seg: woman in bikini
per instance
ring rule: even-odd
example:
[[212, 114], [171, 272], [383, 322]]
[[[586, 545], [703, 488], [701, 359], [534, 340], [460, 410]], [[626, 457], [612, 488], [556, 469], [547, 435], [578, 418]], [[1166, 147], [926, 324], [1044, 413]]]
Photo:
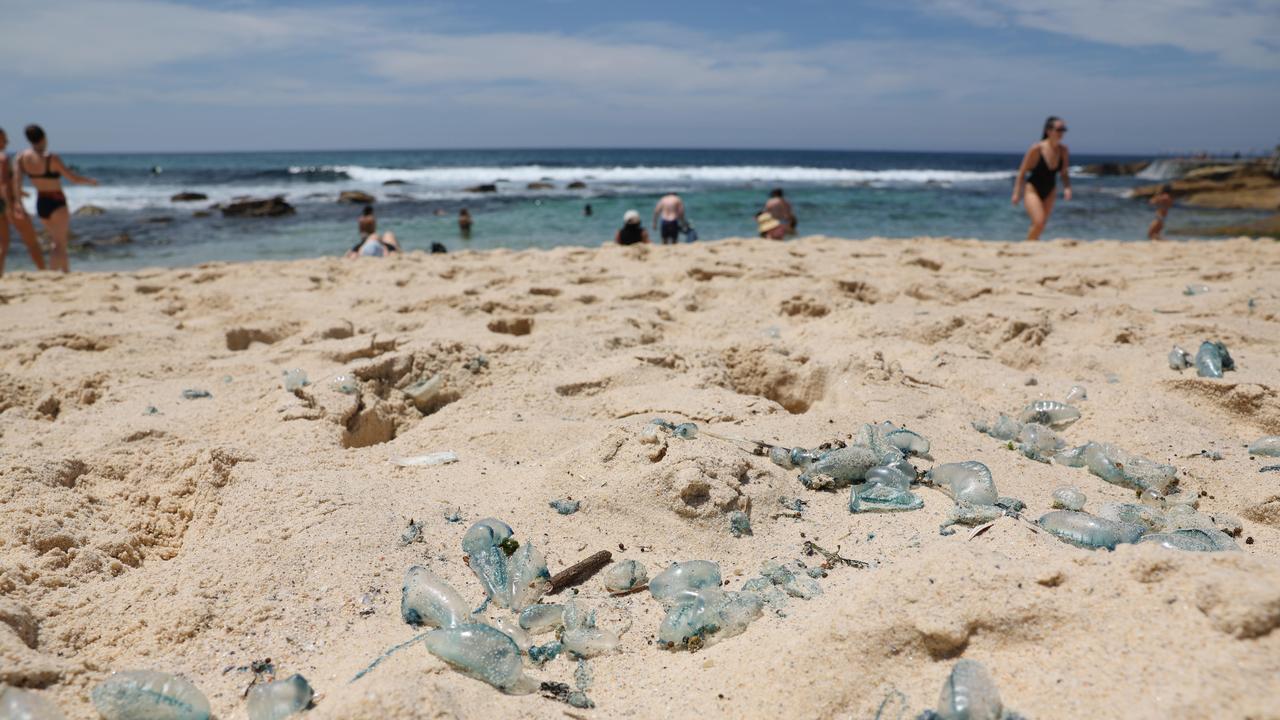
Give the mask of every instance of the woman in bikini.
[[24, 214], [19, 218], [15, 209], [21, 207], [21, 193], [13, 182], [12, 167], [8, 155], [5, 151], [7, 147], [7, 136], [4, 130], [0, 128], [0, 276], [3, 275], [6, 258], [10, 244], [10, 223], [14, 225], [26, 246], [36, 268], [40, 270], [45, 269], [44, 258], [34, 229], [29, 219]]
[[[1062, 140], [1068, 130], [1062, 118], [1051, 116], [1045, 122], [1042, 139], [1028, 149], [1018, 170], [1012, 197], [1012, 204], [1016, 205], [1025, 200], [1025, 209], [1031, 221], [1026, 240], [1038, 240], [1052, 212], [1055, 200], [1056, 175], [1061, 174], [1064, 188], [1064, 199], [1070, 201], [1072, 197], [1069, 174], [1069, 150]], [[1024, 193], [1026, 183], [1030, 184], [1034, 192]]]
[[[47, 136], [38, 125], [31, 124], [25, 128], [25, 134], [32, 147], [19, 155], [15, 164], [14, 195], [20, 194], [23, 177], [28, 176], [37, 192], [37, 214], [50, 236], [53, 246], [50, 252], [49, 265], [52, 270], [69, 271], [68, 246], [70, 215], [61, 182], [62, 177], [75, 184], [98, 185], [98, 181], [77, 174], [64, 164], [60, 157], [47, 151]], [[20, 204], [16, 209], [16, 216], [23, 218], [27, 216]]]

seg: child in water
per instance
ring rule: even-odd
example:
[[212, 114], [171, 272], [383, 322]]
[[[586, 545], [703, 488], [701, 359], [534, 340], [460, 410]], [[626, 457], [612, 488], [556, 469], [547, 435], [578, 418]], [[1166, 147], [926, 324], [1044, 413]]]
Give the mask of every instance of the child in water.
[[1174, 202], [1171, 185], [1165, 183], [1148, 203], [1156, 208], [1156, 215], [1149, 227], [1147, 236], [1150, 241], [1163, 240], [1162, 232], [1167, 215]]

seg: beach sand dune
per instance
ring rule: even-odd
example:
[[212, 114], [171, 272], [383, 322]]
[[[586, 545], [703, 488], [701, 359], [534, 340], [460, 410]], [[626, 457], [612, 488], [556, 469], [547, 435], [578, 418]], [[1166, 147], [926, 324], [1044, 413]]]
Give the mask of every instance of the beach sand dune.
[[[683, 246], [411, 255], [392, 261], [304, 260], [68, 276], [12, 274], [0, 287], [0, 682], [39, 689], [71, 718], [94, 718], [88, 692], [112, 670], [151, 668], [184, 674], [207, 694], [218, 718], [243, 718], [249, 663], [269, 657], [282, 675], [301, 672], [317, 689], [313, 718], [508, 717], [874, 717], [886, 698], [914, 714], [933, 705], [956, 658], [976, 658], [989, 668], [1007, 705], [1030, 717], [1280, 718], [1280, 473], [1262, 473], [1244, 447], [1263, 434], [1280, 434], [1280, 247], [1270, 241], [1145, 244], [1063, 241], [1034, 245], [940, 239], [846, 241], [817, 237], [784, 244], [742, 239]], [[653, 640], [663, 612], [647, 592], [609, 598], [599, 576], [580, 587], [579, 604], [599, 609], [601, 626], [628, 630], [618, 653], [593, 660], [595, 711], [580, 711], [537, 695], [507, 696], [451, 670], [419, 645], [404, 650], [355, 683], [351, 678], [388, 647], [415, 635], [398, 612], [405, 569], [425, 563], [478, 606], [481, 586], [462, 561], [461, 537], [471, 522], [493, 515], [546, 553], [553, 573], [599, 549], [647, 564], [651, 576], [672, 560], [714, 559], [735, 590], [768, 559], [799, 559], [806, 539], [873, 566], [831, 569], [820, 596], [765, 615], [743, 634], [694, 653], [661, 650]], [[1037, 399], [1061, 399], [1074, 384], [1088, 387], [1082, 420], [1063, 432], [1073, 444], [1101, 440], [1177, 467], [1180, 485], [1202, 492], [1201, 511], [1241, 518], [1240, 553], [1186, 554], [1146, 545], [1090, 553], [1004, 518], [978, 537], [938, 535], [951, 502], [926, 488], [921, 511], [850, 515], [847, 492], [808, 492], [783, 469], [715, 437], [642, 443], [638, 432], [657, 415], [724, 435], [809, 447], [850, 436], [862, 423], [890, 420], [928, 436], [936, 463], [978, 459], [990, 466], [1001, 494], [1022, 498], [1032, 519], [1049, 509], [1053, 489], [1071, 483], [1088, 494], [1087, 510], [1135, 496], [1082, 470], [1032, 462], [969, 426]], [[1174, 343], [1193, 351], [1206, 338], [1226, 342], [1239, 368], [1217, 381], [1169, 369], [1165, 357]], [[461, 459], [450, 466], [398, 467], [387, 459], [450, 450]], [[561, 657], [531, 675], [572, 684], [574, 664]], [[727, 514], [749, 511], [755, 535], [733, 538]], [[779, 515], [782, 494], [808, 501], [802, 520]], [[281, 373], [303, 368], [311, 384], [287, 393]], [[579, 513], [562, 517], [547, 502], [568, 497], [582, 501]], [[399, 543], [410, 519], [425, 523], [421, 542]], [[360, 388], [348, 395], [336, 387], [345, 374]]]

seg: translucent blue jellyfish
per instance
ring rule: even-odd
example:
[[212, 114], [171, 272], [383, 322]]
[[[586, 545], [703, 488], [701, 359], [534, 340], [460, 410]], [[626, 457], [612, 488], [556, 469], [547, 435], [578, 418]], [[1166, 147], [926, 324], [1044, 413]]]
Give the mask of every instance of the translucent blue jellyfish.
[[359, 385], [355, 378], [348, 374], [341, 374], [336, 376], [332, 380], [332, 386], [340, 393], [351, 395], [359, 392]]
[[909, 490], [916, 477], [916, 469], [903, 459], [892, 464], [879, 466], [870, 469], [865, 474], [863, 483], [853, 485], [850, 492], [849, 510], [854, 513], [865, 512], [885, 512], [914, 510], [923, 507], [923, 500]]
[[1165, 533], [1154, 533], [1143, 536], [1138, 543], [1155, 543], [1167, 548], [1185, 551], [1208, 552], [1233, 551], [1240, 551], [1239, 547], [1231, 537], [1225, 533], [1217, 530], [1205, 529], [1183, 529]]
[[1066, 447], [1066, 443], [1059, 435], [1049, 428], [1036, 423], [1027, 423], [1022, 428], [1017, 437], [1017, 448], [1024, 456], [1035, 461], [1047, 463], [1060, 451]]
[[401, 611], [403, 619], [411, 625], [424, 625], [445, 628], [471, 622], [471, 612], [466, 602], [457, 591], [441, 578], [423, 566], [412, 566], [406, 573], [402, 591]]
[[1011, 718], [1011, 714], [1005, 711], [997, 688], [985, 666], [975, 660], [961, 659], [955, 665], [943, 685], [935, 711], [928, 711], [921, 716], [921, 720], [999, 720]]
[[749, 517], [744, 511], [734, 511], [729, 514], [729, 527], [731, 534], [735, 537], [749, 536], [753, 534]]
[[540, 646], [531, 646], [527, 652], [529, 658], [532, 663], [539, 666], [557, 657], [563, 649], [563, 645], [558, 641], [553, 641]]
[[309, 383], [305, 370], [295, 368], [295, 369], [288, 370], [283, 373], [283, 386], [286, 391], [290, 392], [294, 392], [308, 385]]
[[674, 563], [659, 573], [649, 581], [649, 590], [653, 597], [663, 603], [672, 602], [678, 593], [710, 587], [720, 587], [722, 580], [721, 571], [717, 563], [703, 560], [694, 560]]
[[828, 451], [806, 466], [799, 479], [802, 484], [811, 489], [843, 488], [863, 479], [866, 471], [882, 463], [883, 455], [876, 452], [871, 448], [863, 445], [850, 445], [846, 447]]
[[517, 621], [506, 617], [500, 616], [492, 620], [491, 626], [508, 636], [516, 645], [522, 653], [527, 653], [534, 644], [530, 633], [520, 627]]
[[587, 613], [580, 612], [572, 601], [566, 605], [564, 616], [565, 627], [559, 638], [565, 651], [578, 658], [589, 658], [613, 652], [620, 646], [620, 633], [600, 628], [596, 624], [594, 611]]
[[776, 446], [770, 446], [768, 456], [771, 462], [785, 469], [802, 468], [806, 467], [816, 460], [821, 453], [798, 447], [794, 448], [788, 448]]
[[1016, 439], [1024, 424], [1002, 413], [993, 424], [985, 421], [976, 421], [972, 423], [973, 428], [996, 439], [1004, 441], [1011, 441]]
[[1163, 531], [1168, 521], [1165, 515], [1160, 509], [1136, 503], [1106, 503], [1097, 509], [1096, 515], [1102, 518], [1141, 527], [1146, 531]]
[[1248, 446], [1247, 451], [1251, 455], [1270, 457], [1280, 457], [1280, 436], [1265, 436], [1253, 442]]
[[1091, 442], [1085, 445], [1058, 452], [1053, 459], [1057, 463], [1073, 467], [1087, 467], [1091, 473], [1110, 483], [1139, 491], [1150, 490], [1165, 494], [1176, 484], [1176, 467], [1155, 462], [1132, 454], [1109, 443]]
[[464, 624], [451, 628], [434, 630], [426, 634], [425, 643], [429, 651], [463, 674], [491, 685], [509, 694], [524, 694], [536, 691], [539, 684], [524, 674], [520, 651], [515, 642], [502, 632], [486, 625], [476, 624]]
[[280, 720], [304, 712], [310, 704], [314, 694], [312, 688], [303, 676], [295, 674], [286, 679], [254, 685], [248, 692], [246, 706], [249, 720]]
[[1006, 509], [998, 504], [977, 504], [961, 500], [956, 502], [951, 509], [948, 515], [947, 521], [940, 526], [939, 531], [940, 535], [952, 535], [955, 531], [952, 526], [961, 525], [973, 527], [996, 520], [1006, 514]]
[[557, 511], [560, 515], [570, 515], [576, 513], [580, 508], [581, 503], [577, 500], [567, 499], [557, 499], [549, 502], [549, 506]]
[[822, 589], [815, 579], [809, 576], [803, 564], [797, 559], [784, 564], [773, 560], [767, 560], [761, 564], [761, 577], [776, 586], [788, 596], [808, 600], [822, 594]]
[[65, 720], [64, 716], [53, 703], [34, 693], [16, 688], [0, 685], [0, 718], [7, 720]]
[[1034, 423], [1054, 429], [1063, 429], [1080, 419], [1081, 413], [1077, 408], [1062, 402], [1050, 400], [1042, 400], [1031, 403], [1020, 412], [1018, 420], [1023, 423]]
[[1086, 501], [1086, 495], [1077, 488], [1072, 486], [1063, 486], [1054, 490], [1052, 494], [1052, 507], [1056, 509], [1062, 509], [1074, 511], [1082, 511]]
[[468, 557], [468, 564], [480, 581], [487, 595], [499, 608], [511, 608], [511, 584], [508, 567], [508, 558], [503, 546], [511, 538], [513, 531], [505, 522], [492, 518], [487, 518], [477, 522], [470, 527], [464, 536], [461, 547]]
[[565, 606], [560, 604], [534, 604], [524, 609], [520, 614], [518, 620], [520, 627], [535, 635], [553, 631], [564, 626], [564, 614]]
[[695, 439], [698, 435], [698, 426], [693, 423], [686, 422], [675, 426], [671, 431], [673, 436], [684, 439]]
[[761, 614], [763, 602], [756, 594], [747, 592], [722, 591], [716, 588], [702, 588], [678, 593], [661, 624], [658, 633], [658, 642], [668, 648], [688, 648], [696, 649], [721, 639], [740, 634]]
[[885, 441], [900, 450], [905, 456], [929, 457], [931, 446], [928, 440], [914, 431], [900, 428], [887, 432], [884, 437]]
[[510, 579], [510, 608], [518, 612], [537, 602], [551, 587], [549, 571], [544, 556], [530, 543], [525, 543], [511, 555], [508, 565], [508, 575]]
[[1191, 367], [1193, 363], [1192, 356], [1184, 349], [1175, 345], [1168, 355], [1167, 360], [1171, 369], [1180, 371]]
[[1224, 371], [1235, 370], [1235, 364], [1226, 347], [1223, 343], [1215, 341], [1203, 341], [1195, 357], [1195, 364], [1198, 376], [1212, 378], [1222, 378]]
[[609, 593], [626, 593], [643, 586], [648, 582], [648, 573], [644, 564], [634, 560], [623, 560], [613, 564], [604, 574], [604, 584]]
[[1112, 551], [1117, 544], [1137, 542], [1144, 533], [1144, 527], [1098, 517], [1084, 513], [1065, 510], [1057, 510], [1045, 514], [1036, 523], [1063, 541], [1088, 549], [1104, 548]]
[[974, 505], [993, 505], [999, 497], [989, 468], [983, 463], [976, 461], [965, 461], [957, 463], [950, 463], [936, 466], [926, 473], [925, 478], [934, 485], [949, 488], [954, 499], [958, 502], [964, 502]]
[[94, 706], [105, 720], [207, 720], [210, 716], [210, 705], [203, 693], [190, 682], [176, 675], [151, 670], [115, 672], [92, 690], [91, 697]]
[[1083, 386], [1077, 385], [1073, 385], [1068, 392], [1065, 398], [1065, 403], [1070, 404], [1076, 401], [1082, 401], [1087, 400], [1087, 389]]

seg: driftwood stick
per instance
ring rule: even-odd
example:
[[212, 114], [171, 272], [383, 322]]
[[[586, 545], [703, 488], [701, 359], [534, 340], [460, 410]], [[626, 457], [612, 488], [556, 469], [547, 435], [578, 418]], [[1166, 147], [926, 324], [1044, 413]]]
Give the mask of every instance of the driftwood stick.
[[551, 588], [547, 594], [556, 594], [567, 588], [583, 583], [612, 561], [611, 552], [602, 550], [593, 554], [558, 573], [551, 578]]

